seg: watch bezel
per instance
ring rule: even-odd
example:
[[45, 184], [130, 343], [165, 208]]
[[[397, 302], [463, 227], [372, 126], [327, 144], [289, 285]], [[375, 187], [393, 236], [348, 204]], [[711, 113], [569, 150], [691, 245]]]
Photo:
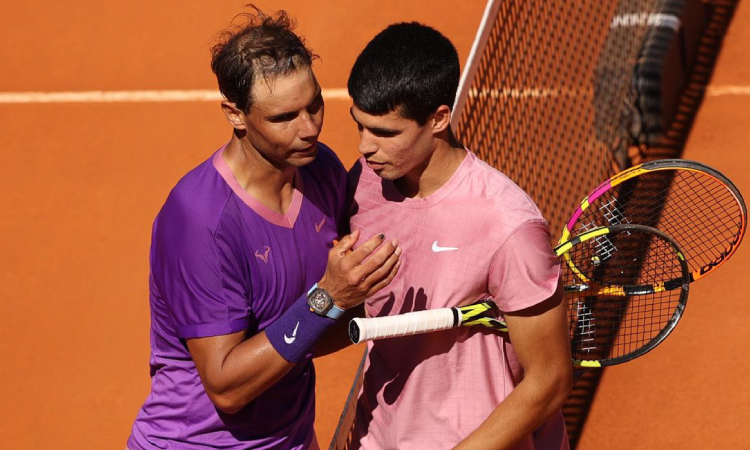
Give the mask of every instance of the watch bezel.
[[[323, 289], [317, 286], [308, 296], [308, 304], [313, 311], [317, 314], [324, 316], [333, 308], [333, 300], [331, 296]], [[318, 306], [321, 302], [321, 300], [324, 301], [324, 305], [322, 305], [322, 309]]]

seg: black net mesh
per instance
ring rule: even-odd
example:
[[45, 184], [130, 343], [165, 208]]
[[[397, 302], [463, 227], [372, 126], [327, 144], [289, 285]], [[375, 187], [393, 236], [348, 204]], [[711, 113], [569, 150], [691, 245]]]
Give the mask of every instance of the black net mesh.
[[[643, 141], [643, 115], [640, 105], [648, 105], [652, 116], [659, 104], [657, 84], [647, 82], [649, 70], [657, 66], [655, 52], [644, 50], [644, 42], [664, 42], [664, 31], [675, 33], [674, 24], [679, 22], [674, 9], [665, 10], [667, 2], [655, 0], [507, 0], [500, 3], [485, 46], [477, 54], [476, 71], [463, 95], [456, 133], [462, 143], [511, 178], [535, 200], [550, 224], [553, 234], [562, 230], [563, 223], [578, 202], [593, 188], [626, 165], [628, 148]], [[637, 86], [649, 87], [646, 92], [638, 92]]]

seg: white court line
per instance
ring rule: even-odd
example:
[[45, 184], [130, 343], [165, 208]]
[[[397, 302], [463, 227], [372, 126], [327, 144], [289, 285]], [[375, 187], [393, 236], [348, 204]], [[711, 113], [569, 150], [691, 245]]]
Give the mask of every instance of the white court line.
[[750, 86], [734, 85], [727, 85], [721, 86], [708, 86], [706, 94], [711, 97], [720, 96], [734, 95], [737, 96], [750, 96]]
[[[115, 103], [138, 102], [190, 102], [221, 101], [223, 97], [218, 90], [134, 90], [130, 91], [82, 91], [60, 92], [0, 92], [0, 104], [64, 103]], [[335, 100], [349, 99], [348, 91], [344, 89], [322, 89], [323, 98]]]
[[[192, 102], [221, 101], [223, 97], [217, 90], [132, 90], [130, 91], [82, 91], [60, 92], [0, 92], [0, 104], [36, 104], [59, 103], [102, 103], [155, 102]], [[511, 98], [536, 97], [552, 97], [560, 95], [580, 93], [584, 91], [536, 88], [534, 89], [521, 89], [483, 90], [469, 89], [469, 95], [473, 97], [507, 97]], [[750, 86], [736, 85], [708, 86], [706, 93], [707, 97], [728, 96], [750, 96]], [[324, 98], [331, 100], [349, 100], [348, 90], [344, 88], [331, 88], [322, 90]]]

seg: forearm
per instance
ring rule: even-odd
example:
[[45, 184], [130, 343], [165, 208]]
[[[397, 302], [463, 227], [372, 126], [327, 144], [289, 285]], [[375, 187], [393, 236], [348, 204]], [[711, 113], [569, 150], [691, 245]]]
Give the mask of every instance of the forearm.
[[[267, 334], [263, 332], [240, 343], [233, 348], [213, 373], [208, 374], [205, 378], [212, 383], [206, 388], [215, 404], [226, 412], [235, 412], [250, 402], [277, 382], [295, 365], [298, 359], [312, 351], [316, 357], [326, 355], [342, 349], [351, 344], [348, 335], [348, 322], [362, 308], [357, 308], [352, 312], [348, 312], [335, 323], [331, 319], [314, 316], [310, 311], [306, 321], [300, 321], [300, 329], [292, 344], [303, 343], [303, 350], [296, 352], [297, 356], [285, 352], [286, 342], [275, 338], [276, 345], [272, 344]], [[303, 336], [303, 333], [312, 331], [311, 326], [320, 327], [323, 322], [321, 331], [325, 333], [319, 341], [316, 337]], [[281, 336], [289, 339], [293, 334], [295, 319], [285, 328], [289, 330]], [[312, 324], [311, 320], [319, 323]], [[307, 344], [300, 342], [307, 340]]]
[[544, 423], [553, 413], [559, 409], [569, 394], [571, 383], [568, 373], [564, 370], [556, 372], [555, 376], [542, 378], [526, 377], [474, 432], [454, 448], [459, 449], [487, 449], [497, 450], [513, 448], [523, 437], [531, 433]]
[[284, 359], [273, 347], [263, 332], [237, 344], [219, 364], [212, 365], [201, 378], [209, 396], [218, 409], [226, 413], [235, 413], [248, 404], [282, 378], [295, 364]]
[[304, 294], [280, 317], [262, 332], [245, 340], [242, 332], [231, 335], [189, 340], [188, 345], [207, 393], [216, 406], [222, 411], [230, 413], [238, 411], [279, 380], [296, 364], [308, 358], [318, 340], [335, 322], [331, 319], [312, 312], [307, 304], [307, 298]]

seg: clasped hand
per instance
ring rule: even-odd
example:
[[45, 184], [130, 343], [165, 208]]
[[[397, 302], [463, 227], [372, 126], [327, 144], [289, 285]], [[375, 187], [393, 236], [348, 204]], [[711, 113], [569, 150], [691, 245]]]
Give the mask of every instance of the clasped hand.
[[402, 251], [395, 239], [387, 243], [383, 234], [373, 236], [355, 250], [352, 249], [360, 237], [360, 231], [356, 230], [340, 240], [329, 252], [326, 271], [318, 285], [329, 293], [338, 307], [342, 309], [349, 309], [361, 303], [367, 298], [388, 285], [396, 275], [401, 265], [400, 256]]

